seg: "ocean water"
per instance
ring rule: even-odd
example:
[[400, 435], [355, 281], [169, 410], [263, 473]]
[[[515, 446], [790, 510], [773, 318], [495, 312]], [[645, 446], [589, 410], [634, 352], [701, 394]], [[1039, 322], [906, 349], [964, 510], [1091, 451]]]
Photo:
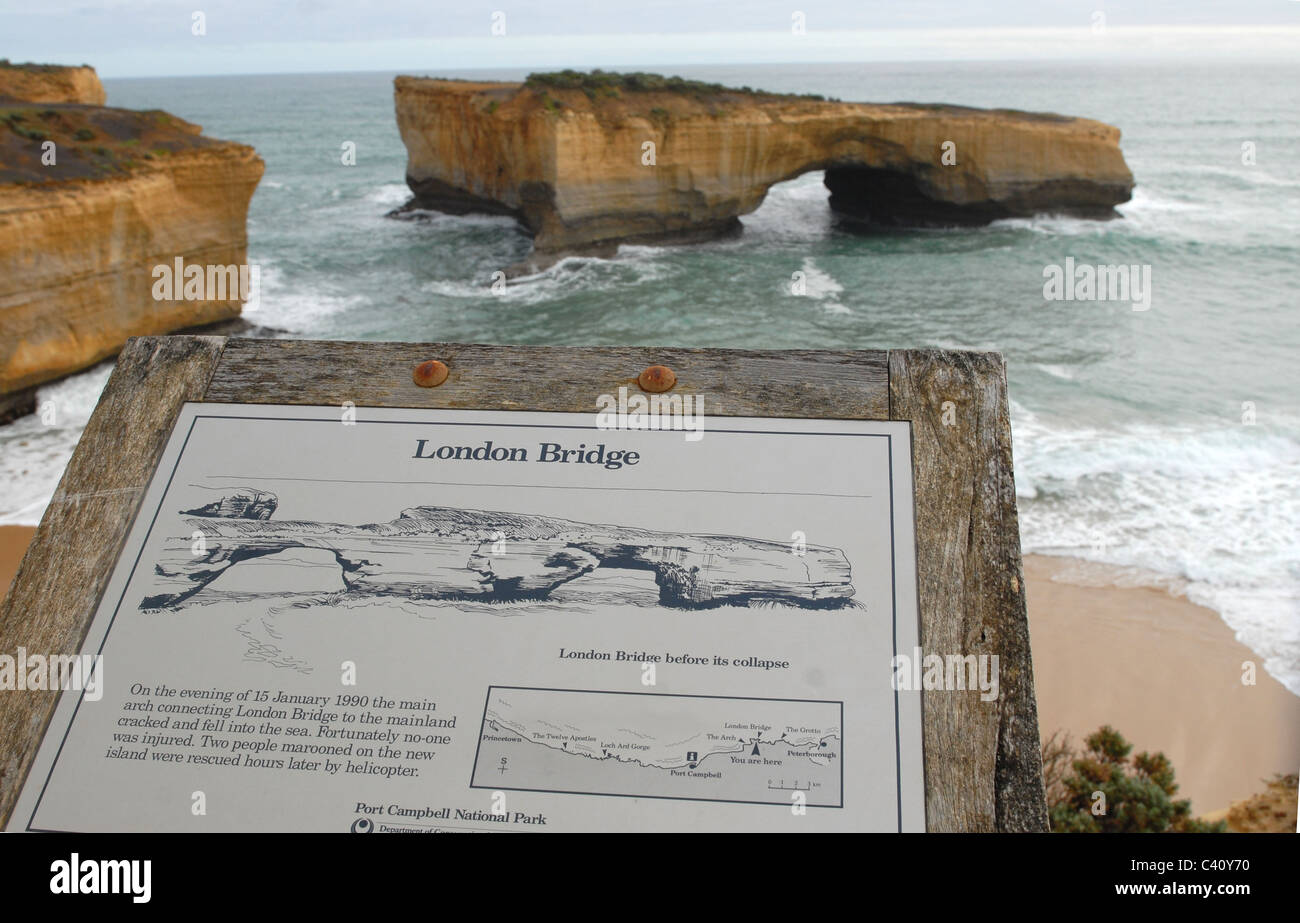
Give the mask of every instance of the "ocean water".
[[[855, 100], [944, 102], [1059, 112], [1102, 119], [1123, 129], [1122, 149], [1139, 185], [1121, 220], [1103, 223], [1048, 217], [1000, 222], [981, 229], [860, 235], [836, 224], [818, 173], [775, 187], [738, 238], [690, 247], [624, 247], [614, 259], [569, 259], [491, 295], [491, 273], [524, 257], [530, 240], [506, 218], [431, 216], [413, 222], [386, 219], [384, 213], [405, 201], [404, 154], [392, 114], [391, 73], [105, 81], [111, 105], [165, 109], [202, 125], [209, 134], [254, 144], [268, 165], [249, 214], [250, 260], [262, 266], [262, 300], [248, 318], [302, 337], [547, 344], [850, 348], [936, 346], [1002, 350], [1008, 361], [1017, 485], [1024, 548], [1124, 566], [1138, 583], [1175, 584], [1222, 616], [1272, 673], [1300, 695], [1300, 316], [1295, 289], [1300, 247], [1300, 65], [927, 64], [681, 68], [684, 76]], [[0, 522], [37, 522], [108, 373], [105, 366], [41, 390], [55, 411], [53, 425], [35, 415], [0, 429]], [[1077, 263], [1150, 265], [1152, 306], [1141, 313], [1122, 303], [1045, 301], [1042, 270], [1071, 256]], [[447, 72], [429, 74], [518, 78], [523, 72]], [[805, 273], [807, 295], [790, 295], [791, 273]], [[356, 143], [356, 166], [341, 164], [341, 145]], [[1243, 142], [1255, 144], [1256, 164], [1242, 164]]]

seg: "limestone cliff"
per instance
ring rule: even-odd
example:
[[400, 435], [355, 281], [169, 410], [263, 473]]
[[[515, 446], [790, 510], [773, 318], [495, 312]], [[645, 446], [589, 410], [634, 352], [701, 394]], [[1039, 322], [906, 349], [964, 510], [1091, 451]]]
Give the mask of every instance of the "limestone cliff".
[[93, 105], [104, 105], [106, 98], [104, 89], [94, 69], [86, 65], [70, 67], [40, 64], [12, 64], [6, 60], [0, 60], [0, 96], [37, 103], [79, 103]]
[[1118, 145], [1120, 130], [1096, 121], [1055, 115], [937, 105], [846, 103], [676, 82], [568, 74], [535, 76], [523, 84], [398, 77], [395, 82], [396, 119], [408, 152], [407, 181], [414, 195], [411, 206], [455, 213], [475, 211], [514, 215], [533, 233], [536, 252], [612, 249], [617, 243], [683, 240], [717, 235], [737, 227], [739, 216], [757, 209], [771, 185], [813, 170], [824, 170], [833, 208], [873, 224], [937, 226], [980, 224], [1001, 218], [1049, 212], [1104, 218], [1129, 197], [1134, 182]]
[[115, 354], [129, 336], [166, 333], [239, 315], [242, 292], [221, 292], [209, 287], [190, 299], [179, 289], [156, 299], [157, 266], [226, 266], [246, 263], [246, 216], [250, 200], [263, 171], [262, 161], [249, 146], [202, 137], [199, 127], [159, 111], [140, 112], [76, 104], [35, 104], [0, 100], [0, 396], [77, 371]]

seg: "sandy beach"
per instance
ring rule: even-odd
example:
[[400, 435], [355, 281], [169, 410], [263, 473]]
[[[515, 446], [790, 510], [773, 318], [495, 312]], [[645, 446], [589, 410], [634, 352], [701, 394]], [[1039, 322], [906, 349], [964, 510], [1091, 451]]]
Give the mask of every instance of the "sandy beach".
[[[1119, 571], [1070, 559], [1028, 555], [1024, 562], [1040, 729], [1044, 738], [1057, 728], [1067, 730], [1077, 743], [1102, 724], [1113, 725], [1139, 750], [1164, 751], [1175, 767], [1181, 797], [1190, 798], [1196, 814], [1219, 811], [1264, 789], [1264, 781], [1276, 772], [1294, 773], [1300, 764], [1300, 699], [1263, 671], [1258, 658], [1238, 641], [1216, 613], [1158, 588], [1115, 586]], [[1256, 686], [1242, 686], [1242, 662], [1256, 661]]]
[[35, 532], [35, 526], [0, 525], [0, 599], [6, 594], [29, 543]]
[[[1256, 686], [1241, 685], [1242, 661], [1257, 660], [1215, 613], [1159, 588], [1118, 586], [1120, 572], [1070, 559], [1030, 555], [1024, 560], [1040, 727], [1044, 739], [1058, 728], [1069, 732], [1077, 743], [1102, 724], [1112, 724], [1139, 750], [1161, 750], [1173, 761], [1183, 797], [1190, 798], [1197, 814], [1219, 811], [1264, 789], [1264, 779], [1276, 772], [1295, 772], [1300, 763], [1300, 700], [1258, 667]], [[0, 526], [0, 585], [7, 589], [35, 528], [25, 526]]]

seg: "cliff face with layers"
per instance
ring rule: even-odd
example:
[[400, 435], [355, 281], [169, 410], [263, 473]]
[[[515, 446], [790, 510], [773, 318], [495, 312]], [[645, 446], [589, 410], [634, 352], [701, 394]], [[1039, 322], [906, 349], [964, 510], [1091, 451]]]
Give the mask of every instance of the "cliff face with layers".
[[408, 153], [407, 181], [413, 193], [412, 206], [456, 213], [475, 211], [514, 215], [532, 232], [537, 253], [609, 249], [621, 242], [677, 241], [713, 236], [736, 228], [739, 216], [757, 209], [771, 185], [813, 170], [824, 170], [833, 209], [874, 225], [945, 226], [975, 224], [1045, 211], [1106, 219], [1129, 197], [1134, 182], [1119, 148], [1119, 129], [1096, 121], [1043, 114], [934, 105], [845, 103], [724, 89], [656, 89], [472, 82], [398, 76], [394, 84], [397, 122]]
[[72, 103], [38, 104], [0, 98], [0, 396], [83, 369], [116, 353], [130, 336], [164, 333], [239, 316], [242, 293], [205, 290], [188, 300], [180, 290], [155, 300], [156, 267], [181, 265], [224, 266], [245, 264], [247, 207], [263, 171], [263, 162], [249, 146], [202, 137], [199, 127], [159, 111], [141, 112]]
[[36, 64], [12, 64], [7, 61], [0, 61], [0, 96], [32, 102], [47, 103], [78, 103], [103, 106], [107, 98], [104, 89], [94, 69], [88, 66], [70, 67]]

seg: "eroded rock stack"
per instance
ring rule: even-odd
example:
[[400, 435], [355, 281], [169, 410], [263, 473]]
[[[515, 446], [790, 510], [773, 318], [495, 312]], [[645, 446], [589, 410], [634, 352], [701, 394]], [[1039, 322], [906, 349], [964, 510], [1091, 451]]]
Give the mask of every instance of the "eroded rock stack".
[[1096, 121], [1055, 115], [937, 105], [847, 103], [715, 87], [647, 75], [565, 74], [532, 76], [525, 84], [398, 77], [395, 82], [396, 119], [408, 153], [407, 179], [415, 207], [458, 213], [473, 211], [514, 215], [533, 233], [536, 254], [608, 250], [623, 242], [685, 241], [733, 231], [740, 216], [756, 209], [772, 185], [812, 170], [824, 170], [833, 208], [873, 224], [935, 226], [977, 224], [1049, 211], [1104, 219], [1129, 198], [1134, 182], [1119, 147], [1119, 129]]

